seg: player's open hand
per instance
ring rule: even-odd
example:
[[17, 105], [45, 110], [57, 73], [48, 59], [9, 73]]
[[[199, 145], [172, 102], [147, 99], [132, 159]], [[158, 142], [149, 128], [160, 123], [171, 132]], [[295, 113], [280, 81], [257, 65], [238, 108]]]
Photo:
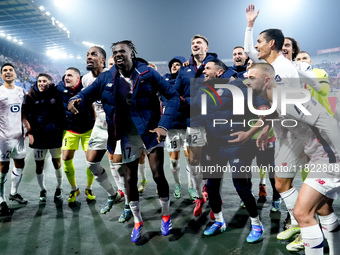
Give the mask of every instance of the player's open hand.
[[230, 140], [227, 142], [232, 143], [242, 144], [249, 140], [249, 137], [247, 133], [243, 131], [239, 131], [241, 132], [236, 132], [229, 135], [232, 136], [237, 136], [237, 138], [232, 140]]
[[259, 9], [256, 13], [255, 9], [255, 5], [252, 4], [247, 7], [249, 8], [246, 8], [246, 17], [248, 22], [249, 23], [247, 24], [252, 23], [252, 25], [253, 25], [255, 21], [259, 14], [260, 10]]
[[157, 133], [157, 139], [158, 143], [163, 142], [164, 142], [167, 134], [167, 131], [162, 128], [156, 127], [158, 128], [156, 128], [153, 130], [149, 130], [149, 132], [153, 133]]
[[68, 106], [68, 110], [72, 112], [74, 114], [78, 114], [79, 112], [77, 108], [77, 107], [79, 104], [81, 100], [80, 98], [78, 99], [76, 99], [69, 102]]

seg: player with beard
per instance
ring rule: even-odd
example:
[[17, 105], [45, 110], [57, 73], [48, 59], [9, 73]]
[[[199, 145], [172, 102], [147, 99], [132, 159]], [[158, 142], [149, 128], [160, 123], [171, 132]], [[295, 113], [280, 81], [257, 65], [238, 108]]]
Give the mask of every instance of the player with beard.
[[30, 131], [29, 123], [26, 120], [25, 114], [22, 115], [22, 106], [25, 101], [25, 92], [23, 88], [17, 87], [15, 85], [15, 80], [17, 77], [14, 66], [10, 63], [4, 63], [1, 68], [1, 77], [5, 83], [0, 88], [0, 112], [1, 110], [0, 119], [1, 126], [0, 135], [0, 215], [3, 216], [9, 215], [13, 212], [8, 208], [4, 194], [5, 192], [5, 188], [6, 176], [9, 170], [10, 162], [11, 157], [14, 161], [14, 167], [12, 171], [12, 179], [11, 191], [9, 197], [10, 200], [16, 201], [20, 204], [26, 204], [27, 202], [17, 191], [21, 180], [22, 174], [25, 164], [25, 154], [24, 137], [22, 125], [25, 124], [27, 131], [27, 135]]
[[[153, 177], [156, 182], [162, 210], [161, 231], [163, 235], [168, 235], [172, 228], [169, 208], [170, 204], [169, 193], [169, 187], [165, 177], [163, 168], [164, 158], [163, 143], [165, 139], [167, 130], [171, 127], [173, 117], [179, 106], [179, 97], [174, 88], [161, 77], [158, 72], [151, 68], [145, 60], [136, 57], [136, 49], [131, 41], [126, 40], [113, 43], [112, 48], [115, 64], [108, 72], [104, 72], [95, 80], [93, 84], [85, 89], [70, 101], [69, 108], [74, 114], [78, 113], [77, 107], [80, 108], [101, 98], [106, 115], [106, 119], [108, 123], [108, 150], [113, 153], [116, 141], [121, 137], [121, 143], [123, 162], [125, 166], [125, 177], [126, 193], [130, 202], [130, 207], [134, 217], [134, 225], [131, 237], [132, 242], [136, 242], [140, 239], [143, 223], [139, 207], [139, 194], [137, 189], [138, 175], [138, 164], [141, 153], [146, 150], [148, 157]], [[157, 92], [159, 92], [169, 100], [165, 111], [161, 117]]]
[[[105, 213], [111, 209], [113, 204], [119, 201], [124, 194], [123, 191], [117, 192], [111, 183], [105, 170], [100, 163], [107, 150], [107, 137], [108, 139], [106, 116], [101, 101], [97, 100], [93, 105], [96, 114], [96, 118], [89, 142], [88, 149], [86, 152], [87, 166], [91, 171], [100, 185], [105, 189], [109, 196], [105, 205], [101, 212]], [[107, 70], [105, 67], [106, 57], [106, 53], [104, 49], [98, 46], [93, 46], [88, 50], [86, 60], [87, 64], [87, 68], [90, 72], [82, 77], [82, 83], [85, 88], [91, 85], [102, 72]], [[87, 195], [89, 200], [95, 199], [91, 189]]]
[[[294, 215], [298, 222], [300, 227], [306, 254], [323, 254], [323, 241], [324, 237], [327, 239], [330, 250], [330, 254], [339, 254], [340, 250], [340, 231], [338, 219], [332, 206], [334, 199], [336, 199], [340, 191], [339, 165], [340, 161], [340, 143], [339, 138], [340, 128], [336, 120], [328, 113], [324, 107], [312, 97], [310, 100], [302, 105], [312, 114], [306, 116], [302, 111], [298, 111], [296, 105], [287, 105], [287, 111], [285, 115], [281, 114], [282, 111], [280, 101], [276, 110], [280, 121], [292, 119], [298, 124], [287, 128], [300, 140], [303, 145], [305, 154], [310, 158], [310, 162], [306, 166], [311, 169], [310, 173], [302, 186], [297, 199], [294, 210]], [[266, 63], [256, 64], [250, 68], [249, 73], [248, 85], [253, 88], [254, 94], [259, 96], [271, 103], [273, 102], [273, 90], [278, 89], [275, 82], [275, 71], [272, 66]], [[321, 230], [315, 216], [316, 212], [319, 215]], [[312, 166], [321, 165], [323, 170], [319, 171]]]

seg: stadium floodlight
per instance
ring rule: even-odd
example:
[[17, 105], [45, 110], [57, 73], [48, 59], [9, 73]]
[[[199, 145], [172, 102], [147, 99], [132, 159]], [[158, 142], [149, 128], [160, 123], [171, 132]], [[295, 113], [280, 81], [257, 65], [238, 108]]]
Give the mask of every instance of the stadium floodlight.
[[57, 25], [61, 28], [63, 28], [65, 26], [61, 23], [60, 23]]
[[5, 37], [6, 35], [6, 34], [2, 32], [1, 34], [0, 32], [0, 36]]
[[63, 27], [63, 30], [66, 31], [68, 29], [65, 27]]
[[69, 58], [73, 59], [71, 58], [73, 58], [75, 57], [71, 54], [70, 53]]
[[17, 42], [19, 41], [15, 38], [13, 38], [14, 43], [15, 42]]
[[21, 41], [19, 41], [19, 44], [22, 45], [24, 43]]
[[104, 46], [102, 45], [96, 44], [91, 42], [83, 41], [82, 40], [82, 44], [83, 44], [89, 47], [96, 46], [100, 46], [98, 47], [104, 48]]
[[61, 7], [62, 8], [66, 6], [67, 5], [67, 1], [69, 0], [54, 0], [54, 4], [58, 7]]
[[45, 10], [44, 6], [41, 6], [39, 7], [40, 11], [44, 11]]
[[55, 21], [57, 25], [58, 24], [61, 23], [57, 20]]
[[81, 56], [79, 55], [77, 55], [77, 59], [81, 59]]
[[12, 38], [9, 34], [7, 37], [8, 40], [11, 40]]
[[44, 13], [48, 16], [50, 16], [52, 14], [49, 12]]
[[55, 19], [56, 18], [52, 17], [51, 16], [52, 24], [55, 25]]

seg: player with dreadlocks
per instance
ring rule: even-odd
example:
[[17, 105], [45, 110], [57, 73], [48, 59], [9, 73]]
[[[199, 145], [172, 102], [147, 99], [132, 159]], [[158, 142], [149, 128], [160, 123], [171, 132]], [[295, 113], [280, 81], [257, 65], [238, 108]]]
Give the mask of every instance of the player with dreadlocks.
[[[69, 108], [73, 113], [78, 114], [77, 106], [81, 108], [83, 104], [91, 103], [100, 98], [106, 114], [106, 119], [108, 123], [108, 150], [112, 153], [115, 145], [115, 141], [121, 138], [121, 145], [125, 176], [126, 192], [130, 202], [130, 207], [134, 217], [134, 227], [131, 236], [132, 243], [140, 240], [143, 223], [139, 208], [139, 194], [137, 188], [138, 177], [137, 172], [139, 159], [143, 151], [147, 153], [153, 178], [157, 185], [158, 193], [162, 210], [161, 231], [163, 235], [168, 235], [172, 227], [169, 208], [170, 204], [169, 193], [169, 186], [164, 174], [164, 141], [168, 130], [171, 126], [172, 120], [179, 107], [179, 96], [172, 86], [155, 70], [151, 68], [145, 60], [136, 57], [137, 52], [133, 43], [129, 39], [112, 44], [113, 57], [116, 64], [107, 72], [103, 72], [91, 85], [69, 101]], [[168, 100], [167, 108], [161, 116], [157, 91]]]

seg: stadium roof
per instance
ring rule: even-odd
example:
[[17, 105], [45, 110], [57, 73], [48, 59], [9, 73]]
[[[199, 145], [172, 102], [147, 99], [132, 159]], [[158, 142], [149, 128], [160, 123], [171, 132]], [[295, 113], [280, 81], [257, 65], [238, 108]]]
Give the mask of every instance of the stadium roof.
[[69, 56], [71, 55], [75, 57], [84, 54], [84, 48], [71, 40], [68, 30], [42, 7], [37, 7], [32, 0], [0, 0], [0, 37], [4, 37], [13, 42], [21, 44], [21, 46], [38, 53], [55, 52]]

